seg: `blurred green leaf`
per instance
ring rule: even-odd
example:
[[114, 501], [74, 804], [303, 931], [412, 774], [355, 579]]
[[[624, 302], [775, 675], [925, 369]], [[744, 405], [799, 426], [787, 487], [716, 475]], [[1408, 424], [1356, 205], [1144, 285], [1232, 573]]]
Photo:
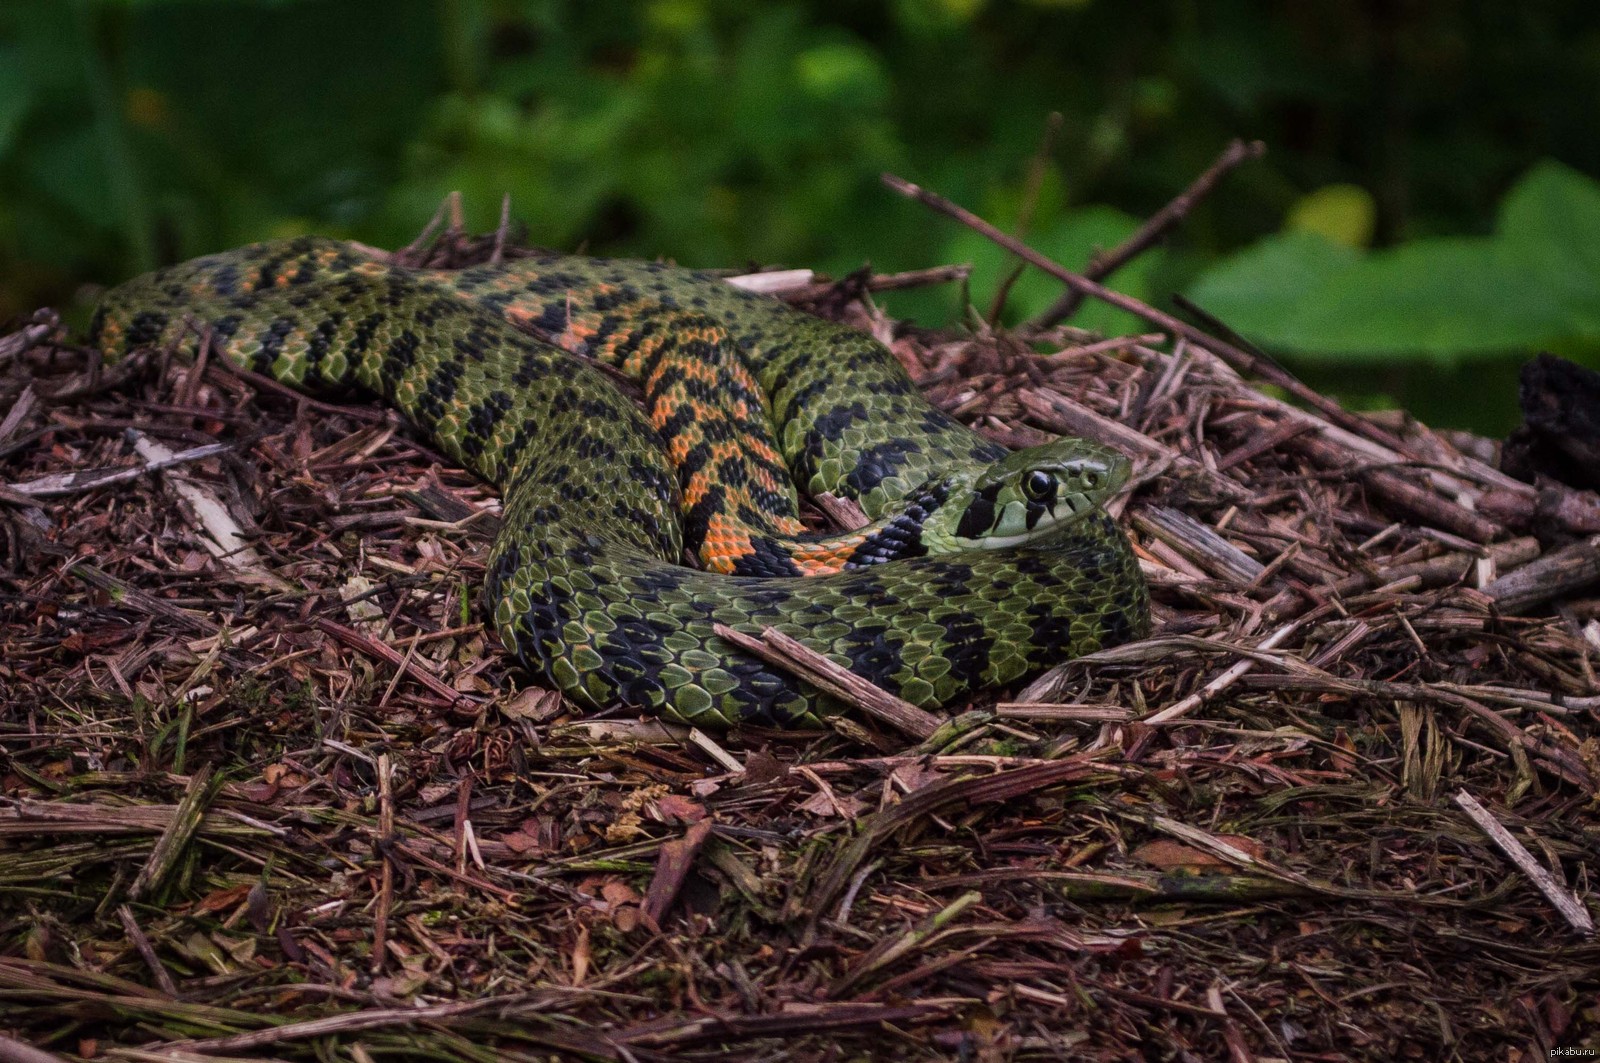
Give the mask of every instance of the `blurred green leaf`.
[[1369, 256], [1363, 263], [1334, 277], [1320, 289], [1307, 294], [1280, 341], [1289, 349], [1331, 357], [1383, 359], [1393, 355], [1424, 355], [1443, 360], [1531, 347], [1562, 331], [1560, 308], [1539, 278], [1517, 268], [1517, 262], [1492, 238], [1440, 238], [1420, 241]]
[[1600, 338], [1600, 183], [1552, 160], [1539, 164], [1510, 191], [1502, 206], [1497, 230], [1517, 268], [1524, 270], [1546, 288], [1546, 294], [1560, 304], [1563, 323], [1575, 335]]
[[882, 100], [887, 90], [887, 84], [875, 55], [859, 43], [838, 41], [822, 44], [805, 49], [796, 58], [795, 64], [800, 85], [812, 96], [851, 106], [870, 106]]
[[1292, 232], [1268, 239], [1210, 269], [1189, 291], [1190, 298], [1263, 345], [1312, 357], [1347, 360], [1383, 360], [1398, 356], [1425, 356], [1442, 362], [1564, 344], [1576, 338], [1600, 339], [1600, 186], [1594, 181], [1560, 167], [1545, 165], [1530, 172], [1507, 196], [1495, 236], [1424, 239], [1362, 256], [1311, 232]]
[[1317, 189], [1303, 197], [1293, 205], [1285, 222], [1285, 230], [1315, 233], [1334, 243], [1356, 248], [1369, 246], [1372, 238], [1376, 220], [1376, 206], [1370, 193], [1359, 186], [1348, 184], [1333, 184]]
[[1233, 327], [1271, 345], [1279, 345], [1303, 308], [1309, 293], [1325, 290], [1332, 280], [1356, 267], [1361, 257], [1357, 251], [1312, 232], [1287, 232], [1269, 237], [1212, 267], [1186, 292], [1189, 298]]
[[12, 148], [23, 120], [36, 101], [36, 95], [28, 80], [18, 49], [14, 48], [0, 48], [0, 160], [4, 159]]

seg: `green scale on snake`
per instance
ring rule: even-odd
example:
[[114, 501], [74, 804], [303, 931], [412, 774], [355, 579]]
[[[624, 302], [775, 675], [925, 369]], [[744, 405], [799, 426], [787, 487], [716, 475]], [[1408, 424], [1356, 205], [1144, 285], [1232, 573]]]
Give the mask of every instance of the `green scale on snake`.
[[[364, 389], [395, 405], [442, 451], [502, 488], [505, 521], [488, 560], [487, 606], [503, 642], [526, 666], [586, 707], [623, 703], [703, 727], [749, 722], [780, 726], [812, 725], [841, 706], [807, 684], [730, 646], [713, 632], [717, 623], [754, 634], [772, 626], [918, 706], [948, 706], [979, 690], [1012, 683], [1065, 659], [1142, 635], [1148, 628], [1148, 596], [1130, 544], [1103, 511], [1069, 515], [1057, 529], [1019, 545], [905, 557], [827, 575], [723, 575], [682, 565], [685, 540], [709, 546], [723, 517], [760, 518], [755, 533], [733, 532], [738, 549], [759, 553], [769, 527], [791, 528], [797, 511], [793, 487], [855, 498], [870, 517], [892, 522], [898, 507], [917, 509], [933, 485], [1019, 461], [926, 403], [892, 355], [869, 337], [728, 285], [713, 275], [654, 264], [541, 254], [459, 271], [416, 271], [381, 262], [349, 244], [302, 237], [208, 256], [136, 279], [108, 293], [93, 325], [93, 340], [113, 357], [142, 345], [197, 342], [186, 320], [208, 327], [217, 349], [233, 362], [313, 392]], [[654, 380], [664, 352], [717, 363], [702, 374], [690, 365], [648, 415], [575, 351]], [[712, 426], [683, 427], [705, 409]]]

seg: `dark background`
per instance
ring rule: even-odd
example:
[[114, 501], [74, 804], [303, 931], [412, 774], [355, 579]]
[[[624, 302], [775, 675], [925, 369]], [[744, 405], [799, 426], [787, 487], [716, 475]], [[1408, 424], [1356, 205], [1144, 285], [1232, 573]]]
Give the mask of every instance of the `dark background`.
[[[1514, 367], [1538, 348], [1600, 362], [1600, 20], [1592, 1], [1214, 0], [898, 0], [886, 2], [314, 0], [109, 3], [11, 0], [0, 6], [0, 317], [52, 302], [81, 320], [100, 286], [166, 262], [258, 239], [314, 230], [390, 246], [411, 238], [450, 190], [461, 190], [472, 225], [492, 228], [506, 191], [531, 241], [562, 248], [669, 258], [691, 265], [789, 264], [843, 272], [868, 261], [884, 271], [974, 260], [970, 302], [986, 310], [1005, 263], [984, 241], [880, 187], [878, 172], [891, 169], [1012, 228], [1026, 212], [1029, 242], [1075, 268], [1175, 195], [1234, 137], [1263, 139], [1270, 154], [1237, 170], [1168, 242], [1117, 277], [1117, 287], [1160, 304], [1183, 290], [1352, 404], [1403, 403], [1431, 421], [1501, 432], [1515, 421]], [[932, 325], [962, 321], [961, 291], [950, 288], [891, 297], [889, 310]], [[1004, 319], [1023, 320], [1058, 294], [1049, 278], [1030, 274], [1013, 291]], [[1030, 170], [1052, 111], [1064, 117], [1028, 212]], [[1091, 306], [1073, 323], [1118, 329], [1130, 323]]]

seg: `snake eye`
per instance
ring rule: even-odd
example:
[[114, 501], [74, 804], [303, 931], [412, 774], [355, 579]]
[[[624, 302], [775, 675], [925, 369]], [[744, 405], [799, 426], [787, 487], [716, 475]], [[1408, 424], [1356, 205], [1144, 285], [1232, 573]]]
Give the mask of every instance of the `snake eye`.
[[1085, 470], [1082, 474], [1083, 483], [1086, 488], [1090, 490], [1096, 489], [1100, 484], [1101, 478], [1098, 472], [1094, 470]]
[[1044, 471], [1035, 469], [1029, 472], [1022, 484], [1023, 494], [1032, 501], [1043, 501], [1053, 493], [1054, 482], [1051, 476]]

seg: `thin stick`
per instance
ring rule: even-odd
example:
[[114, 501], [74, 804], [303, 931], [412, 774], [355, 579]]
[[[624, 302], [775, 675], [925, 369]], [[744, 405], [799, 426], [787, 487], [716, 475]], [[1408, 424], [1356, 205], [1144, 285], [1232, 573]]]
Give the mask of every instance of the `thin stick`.
[[59, 321], [54, 311], [42, 310], [35, 313], [35, 323], [28, 325], [20, 331], [0, 339], [0, 362], [20, 355], [49, 336], [59, 326]]
[[378, 656], [392, 666], [407, 673], [416, 681], [450, 704], [463, 702], [478, 703], [481, 699], [451, 687], [409, 656], [403, 656], [386, 644], [327, 618], [316, 618], [315, 626], [356, 650]]
[[[1039, 147], [1030, 165], [1021, 205], [1014, 229], [1015, 237], [1024, 239], [1031, 223], [1056, 139], [1063, 125], [1063, 117], [1060, 112], [1052, 112], [1047, 119]], [[1012, 287], [1025, 269], [1025, 263], [1018, 261], [1002, 280], [996, 291], [985, 319], [992, 325], [998, 322]]]
[[880, 177], [886, 186], [968, 226], [1076, 290], [1143, 319], [1210, 352], [1241, 373], [1252, 374], [1281, 387], [1345, 429], [1389, 447], [1395, 447], [1395, 440], [1381, 428], [1345, 411], [1339, 405], [1299, 381], [1281, 367], [1215, 337], [1175, 317], [1071, 271], [956, 204], [895, 175], [886, 172]]
[[127, 896], [132, 900], [138, 900], [146, 896], [161, 884], [176, 866], [180, 857], [193, 837], [205, 813], [205, 806], [212, 793], [211, 785], [212, 767], [206, 764], [191, 775], [184, 794], [174, 809], [170, 821], [153, 847], [148, 859], [129, 888]]
[[151, 473], [209, 458], [233, 449], [234, 443], [211, 443], [176, 452], [161, 448], [164, 453], [159, 456], [148, 457], [142, 464], [51, 474], [29, 481], [5, 485], [7, 490], [33, 498], [53, 498], [89, 491], [112, 484], [133, 480]]
[[477, 1012], [510, 1006], [516, 998], [504, 996], [455, 1001], [428, 1006], [372, 1009], [342, 1013], [300, 1022], [292, 1022], [237, 1034], [189, 1041], [171, 1040], [163, 1047], [202, 1052], [245, 1050], [286, 1042], [389, 1027], [408, 1027], [414, 1024], [443, 1021]]
[[716, 624], [716, 634], [733, 645], [808, 682], [879, 720], [919, 739], [926, 739], [939, 729], [942, 719], [915, 706], [875, 685], [774, 628], [765, 628], [759, 637]]
[[174, 998], [178, 998], [178, 990], [170, 974], [158, 957], [152, 944], [137, 922], [129, 906], [125, 904], [118, 906], [117, 913], [127, 935], [150, 970], [161, 990], [168, 996]]
[[[873, 274], [863, 284], [868, 292], [892, 291], [967, 280], [972, 268], [967, 264], [953, 264], [887, 274]], [[813, 281], [802, 285], [768, 291], [785, 302], [802, 303], [820, 299], [835, 291], [838, 286], [837, 281]]]
[[1038, 360], [1051, 364], [1068, 361], [1096, 354], [1127, 348], [1136, 344], [1146, 344], [1160, 342], [1165, 339], [1164, 334], [1154, 333], [1142, 335], [1113, 337], [1077, 346], [1069, 346], [1048, 355], [1041, 355]]
[[[1199, 201], [1211, 192], [1224, 176], [1243, 162], [1261, 157], [1265, 152], [1265, 145], [1259, 141], [1246, 142], [1236, 138], [1226, 147], [1213, 164], [1163, 208], [1148, 218], [1144, 224], [1113, 250], [1093, 255], [1083, 271], [1085, 277], [1097, 281], [1104, 280], [1154, 244], [1185, 217]], [[1070, 289], [1031, 323], [1034, 328], [1049, 328], [1071, 316], [1083, 302], [1084, 293]]]
[[[1146, 718], [1143, 722], [1147, 724], [1163, 724], [1182, 717], [1233, 685], [1243, 676], [1254, 669], [1257, 662], [1249, 657], [1238, 662], [1208, 682], [1201, 690]], [[1276, 649], [1292, 634], [1305, 625], [1309, 617], [1301, 617], [1284, 625], [1262, 640], [1254, 649], [1260, 651]]]
[[65, 1063], [65, 1057], [36, 1048], [21, 1041], [0, 1035], [0, 1063]]
[[372, 851], [380, 859], [380, 880], [374, 915], [373, 941], [370, 970], [373, 975], [381, 974], [384, 968], [387, 952], [388, 924], [393, 905], [394, 887], [393, 863], [388, 851], [393, 838], [395, 827], [391, 761], [388, 753], [379, 754], [377, 765], [379, 800], [379, 820]]
[[1455, 794], [1453, 800], [1532, 882], [1557, 910], [1574, 928], [1587, 935], [1594, 935], [1595, 926], [1589, 913], [1575, 894], [1558, 883], [1550, 872], [1538, 863], [1526, 847], [1471, 795], [1464, 789]]
[[503, 259], [510, 224], [511, 198], [510, 192], [506, 192], [503, 196], [499, 224], [496, 230], [492, 253], [489, 260], [490, 265], [499, 264]]
[[1497, 601], [1502, 611], [1514, 614], [1523, 612], [1542, 602], [1569, 595], [1600, 579], [1600, 535], [1595, 535], [1550, 553], [1492, 582], [1482, 589], [1484, 593]]

